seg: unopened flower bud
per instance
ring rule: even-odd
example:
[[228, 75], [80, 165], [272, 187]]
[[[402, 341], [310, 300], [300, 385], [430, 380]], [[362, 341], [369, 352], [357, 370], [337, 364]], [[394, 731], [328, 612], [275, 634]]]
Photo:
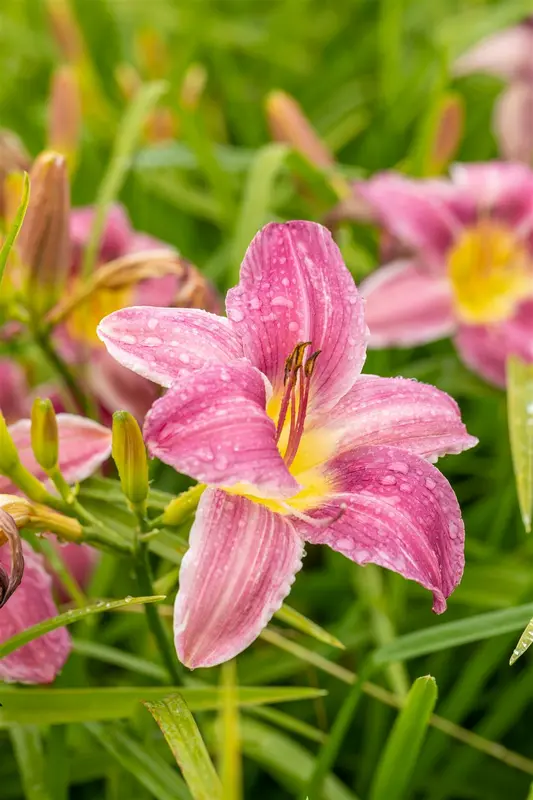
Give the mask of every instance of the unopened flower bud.
[[310, 162], [323, 169], [332, 168], [335, 159], [322, 141], [303, 112], [296, 100], [288, 94], [282, 91], [272, 91], [268, 97], [266, 103], [267, 118], [273, 140], [288, 144], [307, 158]]
[[0, 473], [5, 475], [10, 476], [20, 462], [18, 453], [3, 415], [0, 411]]
[[65, 157], [55, 152], [43, 152], [36, 160], [30, 173], [31, 187], [31, 197], [18, 241], [18, 251], [22, 265], [28, 272], [28, 301], [35, 314], [43, 313], [51, 307], [63, 289], [70, 264], [70, 234], [69, 227], [70, 195], [67, 169]]
[[63, 65], [54, 73], [52, 80], [48, 119], [48, 146], [53, 150], [64, 155], [71, 169], [73, 169], [80, 136], [81, 122], [81, 106], [78, 82], [75, 72], [71, 66]]
[[36, 398], [32, 406], [31, 419], [31, 442], [34, 455], [37, 462], [46, 472], [52, 470], [57, 466], [59, 445], [58, 440], [58, 431], [55, 411], [51, 401], [47, 399]]
[[432, 142], [428, 158], [427, 173], [431, 175], [440, 174], [447, 166], [456, 154], [463, 133], [464, 123], [464, 105], [460, 96], [455, 94], [448, 94], [443, 100], [437, 112]]
[[[0, 509], [12, 517], [18, 529], [27, 528], [36, 531], [54, 533], [59, 539], [71, 542], [79, 542], [83, 535], [83, 528], [77, 519], [63, 515], [43, 505], [15, 495], [0, 495]], [[7, 537], [0, 532], [0, 546], [5, 543]]]
[[[29, 170], [31, 165], [31, 160], [21, 140], [13, 132], [6, 130], [0, 130], [0, 217], [4, 218], [6, 215], [5, 181], [10, 173], [22, 173]], [[17, 198], [20, 202], [20, 191]]]
[[131, 414], [125, 411], [118, 411], [113, 414], [112, 437], [112, 454], [118, 470], [123, 492], [132, 505], [139, 508], [143, 507], [147, 497], [149, 487], [147, 454], [141, 431], [137, 422]]
[[197, 484], [171, 501], [164, 511], [162, 517], [162, 523], [167, 526], [176, 527], [182, 524], [197, 508], [200, 498], [206, 487], [205, 484]]

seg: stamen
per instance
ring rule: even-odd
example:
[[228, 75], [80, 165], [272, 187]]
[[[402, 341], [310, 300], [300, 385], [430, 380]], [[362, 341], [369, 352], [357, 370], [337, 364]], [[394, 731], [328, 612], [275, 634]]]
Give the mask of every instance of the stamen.
[[288, 467], [293, 463], [303, 434], [310, 391], [310, 382], [314, 371], [316, 360], [321, 351], [315, 351], [304, 362], [305, 350], [312, 342], [304, 342], [298, 344], [286, 360], [284, 379], [285, 390], [281, 404], [276, 431], [276, 442], [279, 442], [286, 420], [290, 405], [290, 424], [287, 444], [284, 459]]
[[299, 511], [286, 503], [279, 504], [292, 515], [305, 522], [315, 529], [324, 529], [335, 523], [342, 517], [346, 510], [346, 503], [341, 503], [338, 512], [330, 517], [325, 517], [320, 519], [316, 519], [304, 513]]

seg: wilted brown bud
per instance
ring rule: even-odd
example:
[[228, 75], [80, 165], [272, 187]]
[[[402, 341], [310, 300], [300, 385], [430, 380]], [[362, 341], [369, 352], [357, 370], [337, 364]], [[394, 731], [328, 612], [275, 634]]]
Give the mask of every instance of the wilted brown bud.
[[[61, 514], [43, 505], [15, 495], [0, 495], [0, 510], [8, 514], [14, 521], [18, 529], [27, 528], [37, 532], [47, 531], [55, 534], [58, 538], [73, 542], [79, 542], [83, 534], [82, 525], [75, 519]], [[0, 546], [7, 542], [7, 536], [0, 526]]]
[[12, 516], [0, 508], [0, 540], [8, 541], [11, 551], [11, 570], [9, 576], [2, 566], [0, 566], [0, 608], [2, 608], [7, 602], [21, 582], [24, 570], [24, 559], [22, 549], [22, 545], [17, 526]]
[[73, 168], [80, 138], [81, 120], [81, 103], [78, 82], [74, 69], [70, 66], [65, 65], [58, 68], [52, 77], [51, 91], [48, 112], [48, 145], [50, 149], [65, 156], [72, 171]]
[[427, 174], [439, 174], [445, 169], [456, 153], [462, 137], [464, 125], [464, 103], [459, 95], [447, 94], [438, 110], [434, 131], [433, 139], [428, 157]]
[[31, 195], [29, 204], [18, 240], [18, 251], [23, 268], [27, 269], [28, 279], [28, 300], [35, 314], [42, 313], [49, 309], [63, 290], [70, 263], [70, 234], [69, 229], [70, 193], [66, 161], [63, 155], [52, 152], [45, 152], [37, 157], [30, 174], [31, 186]]
[[57, 325], [90, 301], [101, 292], [114, 292], [119, 293], [144, 281], [156, 279], [171, 275], [176, 278], [176, 296], [169, 299], [168, 305], [180, 307], [200, 308], [216, 313], [220, 310], [221, 304], [215, 288], [199, 272], [192, 264], [172, 250], [163, 249], [134, 253], [119, 258], [99, 268], [87, 283], [79, 286], [78, 290], [63, 302], [57, 305], [48, 316], [49, 324]]
[[294, 98], [282, 91], [274, 91], [267, 96], [266, 106], [267, 118], [271, 133], [273, 139], [290, 145], [307, 158], [310, 162], [323, 169], [331, 168], [334, 164], [333, 156], [318, 135]]
[[[10, 131], [6, 130], [0, 130], [0, 218], [6, 217], [6, 205], [7, 207], [5, 180], [10, 173], [17, 172], [29, 171], [31, 164], [31, 159], [19, 137]], [[18, 199], [20, 202], [20, 193]]]

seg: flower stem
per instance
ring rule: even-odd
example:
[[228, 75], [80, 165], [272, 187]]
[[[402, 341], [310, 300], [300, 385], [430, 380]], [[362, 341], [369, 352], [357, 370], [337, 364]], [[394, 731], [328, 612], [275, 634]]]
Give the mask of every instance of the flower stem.
[[47, 333], [33, 328], [32, 331], [34, 341], [60, 378], [68, 391], [74, 403], [80, 412], [89, 417], [95, 418], [94, 408], [90, 400], [79, 385], [73, 373], [54, 347]]
[[[146, 616], [149, 627], [157, 643], [162, 658], [174, 685], [182, 684], [178, 662], [166, 630], [156, 607], [146, 603], [145, 610]], [[138, 541], [135, 563], [135, 570], [139, 589], [142, 595], [152, 596], [153, 592], [152, 578], [148, 560], [146, 545], [142, 541]]]

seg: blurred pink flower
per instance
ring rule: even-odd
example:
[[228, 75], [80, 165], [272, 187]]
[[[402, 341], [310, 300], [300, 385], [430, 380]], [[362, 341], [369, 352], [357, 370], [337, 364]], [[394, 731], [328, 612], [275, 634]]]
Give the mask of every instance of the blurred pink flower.
[[[45, 568], [42, 558], [23, 542], [25, 567], [21, 584], [5, 606], [0, 611], [0, 641], [4, 641], [22, 630], [58, 613], [52, 594], [52, 580]], [[59, 463], [64, 476], [69, 483], [80, 481], [92, 474], [109, 456], [111, 451], [111, 432], [95, 422], [68, 414], [59, 414], [57, 418], [59, 437]], [[66, 629], [61, 628], [31, 642], [0, 661], [0, 679], [32, 683], [51, 683], [65, 663], [71, 648], [71, 639]], [[18, 451], [22, 462], [37, 478], [44, 478], [44, 474], [33, 458], [30, 437], [30, 419], [23, 419], [8, 428]], [[69, 548], [76, 548], [74, 575], [80, 582], [87, 570], [89, 557], [94, 564], [93, 550], [73, 544]], [[7, 477], [0, 476], [0, 494], [15, 494], [20, 493]], [[9, 557], [8, 548], [0, 546], [0, 564], [5, 566]], [[82, 550], [84, 563], [83, 571], [78, 571]], [[74, 554], [73, 550], [67, 557], [67, 564]]]
[[454, 71], [458, 76], [476, 72], [482, 72], [499, 77], [506, 81], [507, 85], [494, 107], [493, 121], [494, 131], [498, 139], [502, 155], [509, 160], [521, 161], [531, 165], [533, 157], [533, 17], [517, 25], [487, 37], [464, 54], [455, 62]]
[[183, 561], [175, 610], [175, 639], [179, 658], [190, 667], [215, 665], [234, 656], [254, 640], [283, 601], [301, 565], [305, 541], [326, 544], [361, 565], [372, 561], [416, 581], [433, 592], [435, 612], [442, 612], [464, 569], [464, 531], [460, 510], [450, 485], [430, 461], [446, 453], [457, 453], [475, 444], [463, 425], [457, 405], [450, 397], [430, 386], [413, 381], [360, 375], [365, 356], [367, 335], [361, 298], [328, 230], [312, 222], [267, 225], [253, 240], [243, 262], [239, 285], [227, 293], [227, 319], [196, 310], [131, 307], [104, 318], [98, 332], [112, 356], [131, 369], [171, 389], [148, 412], [144, 433], [151, 454], [209, 486], [202, 495], [190, 538], [190, 548]]
[[410, 180], [394, 173], [383, 173], [357, 186], [358, 190], [373, 207], [380, 222], [391, 235], [410, 248], [413, 257], [400, 259], [381, 267], [362, 284], [361, 291], [366, 299], [366, 319], [370, 329], [372, 347], [412, 346], [452, 335], [463, 362], [488, 381], [505, 387], [507, 357], [515, 354], [527, 362], [533, 362], [533, 172], [523, 165], [493, 162], [483, 164], [457, 165], [451, 169], [451, 180]]
[[[96, 336], [96, 326], [101, 317], [114, 310], [131, 305], [146, 304], [163, 307], [172, 306], [180, 301], [180, 291], [184, 289], [185, 278], [170, 274], [160, 277], [146, 279], [125, 289], [115, 290], [100, 290], [89, 308], [85, 307], [84, 314], [74, 314], [70, 324], [65, 325], [61, 331], [62, 347], [71, 360], [86, 362], [89, 350], [89, 365], [87, 377], [91, 391], [108, 413], [120, 409], [127, 410], [142, 421], [146, 413], [159, 394], [159, 386], [121, 367], [114, 359], [110, 358]], [[121, 257], [146, 251], [165, 250], [172, 254], [176, 253], [172, 247], [146, 234], [134, 231], [123, 208], [115, 205], [109, 212], [101, 243], [98, 262], [102, 265]], [[78, 274], [94, 218], [94, 207], [76, 208], [71, 215], [71, 238], [73, 257], [72, 269], [74, 275]], [[205, 301], [210, 310], [217, 311], [217, 299], [214, 291], [206, 283]]]
[[29, 409], [28, 406], [28, 391], [25, 376], [23, 370], [16, 362], [6, 358], [0, 358], [0, 410], [4, 416], [5, 420], [10, 423], [25, 415]]

